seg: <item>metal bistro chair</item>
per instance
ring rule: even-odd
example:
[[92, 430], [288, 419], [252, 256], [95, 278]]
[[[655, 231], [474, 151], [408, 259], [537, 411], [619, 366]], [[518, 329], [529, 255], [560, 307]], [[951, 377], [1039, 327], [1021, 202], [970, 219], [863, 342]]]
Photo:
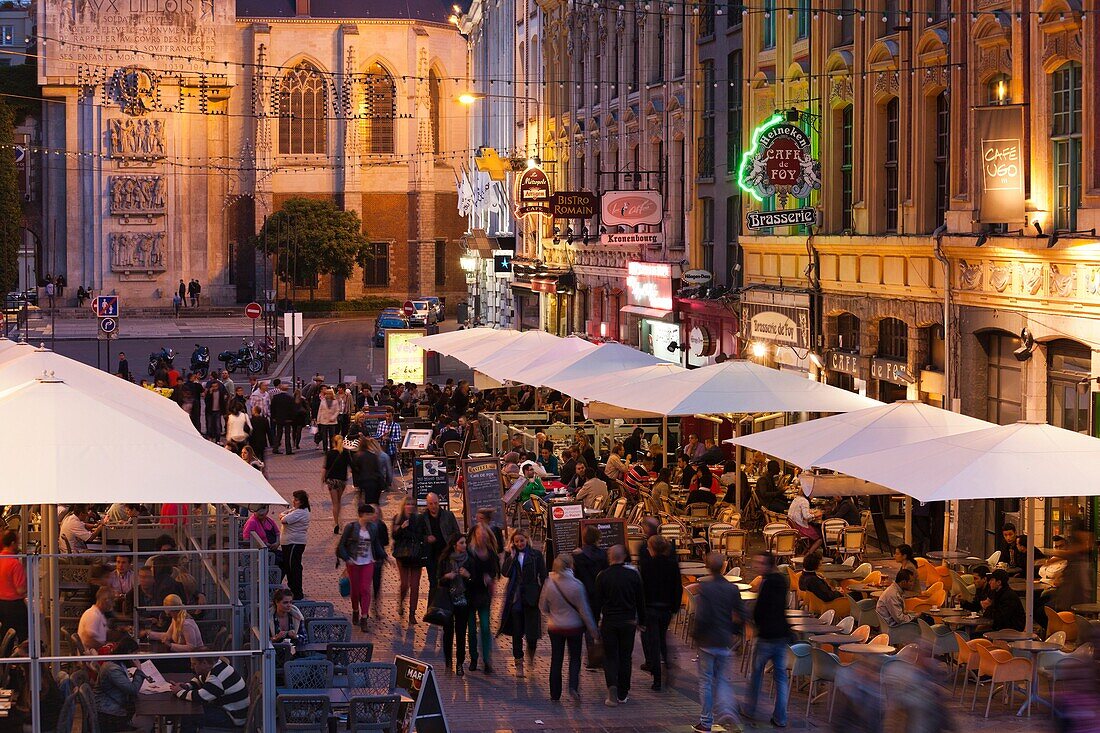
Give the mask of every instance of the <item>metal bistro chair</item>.
[[310, 643], [318, 644], [322, 643], [345, 642], [351, 641], [351, 622], [346, 618], [319, 618], [306, 621], [307, 637]]
[[707, 529], [707, 537], [710, 551], [721, 551], [722, 547], [722, 538], [725, 532], [734, 530], [733, 524], [720, 522], [716, 522]]
[[372, 694], [389, 694], [395, 690], [397, 677], [397, 666], [392, 663], [372, 662], [349, 664], [347, 675], [347, 687], [354, 690], [368, 692]]
[[331, 714], [331, 704], [327, 695], [304, 694], [283, 694], [277, 696], [276, 701], [277, 718], [279, 731], [328, 731], [329, 721]]
[[796, 553], [798, 543], [801, 538], [800, 533], [792, 529], [786, 529], [775, 532], [772, 536], [772, 551], [777, 560], [785, 558], [789, 559], [794, 557]]
[[773, 549], [772, 539], [776, 533], [780, 531], [789, 530], [790, 526], [785, 522], [770, 522], [765, 525], [762, 531], [766, 549], [771, 550]]
[[704, 502], [695, 502], [686, 506], [685, 511], [687, 516], [691, 518], [707, 518], [711, 516], [712, 506]]
[[334, 664], [334, 673], [340, 675], [347, 674], [349, 666], [353, 664], [372, 662], [374, 643], [348, 642], [337, 642], [328, 644], [326, 651], [326, 659]]
[[399, 710], [401, 703], [401, 695], [391, 694], [389, 695], [361, 696], [353, 696], [349, 702], [349, 712], [348, 727], [349, 733], [397, 733], [402, 722], [399, 716]]
[[728, 566], [732, 567], [734, 562], [740, 562], [743, 564], [747, 557], [748, 543], [748, 531], [741, 529], [734, 529], [723, 532], [722, 539], [723, 549], [726, 555]]
[[325, 659], [297, 659], [286, 662], [284, 666], [284, 686], [291, 689], [304, 690], [315, 690], [326, 689], [333, 686], [334, 667], [333, 663]]
[[823, 540], [823, 548], [826, 554], [830, 554], [834, 553], [838, 544], [839, 544], [843, 528], [847, 526], [847, 522], [844, 519], [834, 518], [832, 519], [827, 519], [821, 522], [821, 532]]
[[625, 497], [618, 497], [611, 505], [608, 516], [614, 518], [625, 518], [628, 502]]
[[326, 601], [320, 601], [303, 600], [294, 602], [294, 604], [302, 614], [304, 620], [308, 621], [312, 619], [323, 618], [333, 618], [335, 615], [334, 604]]
[[588, 514], [591, 513], [591, 515], [603, 514], [607, 503], [607, 497], [603, 496], [598, 496], [593, 500], [591, 508], [584, 513]]
[[836, 548], [837, 555], [846, 557], [853, 556], [859, 561], [861, 561], [866, 551], [866, 529], [862, 527], [855, 527], [847, 526], [842, 529], [840, 542]]

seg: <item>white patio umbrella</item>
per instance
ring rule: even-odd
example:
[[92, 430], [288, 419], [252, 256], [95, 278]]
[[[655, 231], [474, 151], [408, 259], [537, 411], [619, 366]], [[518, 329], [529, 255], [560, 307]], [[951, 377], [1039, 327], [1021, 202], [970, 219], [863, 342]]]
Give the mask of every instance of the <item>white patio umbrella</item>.
[[548, 362], [559, 363], [576, 355], [596, 349], [596, 345], [583, 339], [573, 336], [561, 338], [542, 331], [527, 331], [491, 356], [471, 365], [479, 371], [500, 382], [509, 381], [524, 384], [530, 384], [527, 374]]
[[428, 350], [450, 356], [452, 351], [486, 340], [490, 342], [504, 342], [519, 335], [516, 331], [480, 327], [471, 329], [465, 329], [428, 335], [413, 340], [414, 344]]
[[680, 372], [676, 372], [646, 382], [644, 390], [628, 384], [603, 389], [589, 398], [588, 413], [592, 418], [625, 417], [680, 416], [702, 414], [749, 413], [778, 411], [787, 412], [846, 412], [882, 404], [875, 400], [809, 379], [802, 375], [770, 368], [748, 361], [735, 360]]
[[588, 401], [590, 395], [597, 394], [606, 389], [629, 384], [634, 385], [656, 378], [687, 371], [683, 367], [667, 362], [660, 362], [649, 366], [642, 366], [611, 373], [566, 379], [559, 379], [560, 375], [555, 375], [554, 388], [583, 402]]
[[6, 453], [0, 484], [0, 504], [140, 503], [153, 502], [286, 504], [261, 474], [232, 453], [204, 439], [192, 430], [190, 436], [166, 423], [159, 422], [118, 405], [112, 399], [48, 377], [39, 378], [0, 390], [0, 442]]
[[729, 439], [723, 442], [763, 452], [804, 468], [833, 468], [832, 461], [896, 446], [993, 427], [994, 424], [915, 401], [902, 401], [839, 414]]
[[[426, 347], [457, 359], [474, 369], [483, 361], [506, 348], [521, 337], [524, 333], [511, 330], [502, 330], [484, 329], [488, 333], [480, 333], [481, 338], [477, 338], [470, 341], [446, 345], [446, 350], [442, 347]], [[417, 340], [418, 344], [428, 336]], [[478, 331], [483, 329], [474, 329]]]
[[46, 375], [62, 379], [69, 386], [112, 401], [117, 407], [134, 411], [159, 424], [175, 427], [191, 436], [198, 435], [188, 415], [174, 402], [157, 393], [126, 381], [106, 372], [40, 347], [36, 348], [26, 344], [19, 344], [9, 348], [0, 348], [0, 389], [9, 388]]
[[[1100, 474], [1100, 439], [1038, 422], [1023, 421], [929, 440], [863, 454], [832, 462], [831, 467], [844, 473], [888, 486], [921, 501], [1011, 498], [1029, 499], [1047, 497], [1100, 495], [1100, 485], [1091, 479]], [[1027, 522], [1028, 546], [1027, 597], [1028, 629], [1032, 621], [1034, 551], [1033, 512], [1029, 507]]]
[[573, 355], [550, 359], [545, 359], [540, 362], [528, 365], [525, 370], [524, 383], [536, 386], [560, 389], [559, 385], [574, 379], [582, 379], [612, 375], [617, 375], [634, 368], [653, 366], [661, 361], [657, 358], [632, 347], [617, 343], [605, 343], [590, 349], [579, 349]]

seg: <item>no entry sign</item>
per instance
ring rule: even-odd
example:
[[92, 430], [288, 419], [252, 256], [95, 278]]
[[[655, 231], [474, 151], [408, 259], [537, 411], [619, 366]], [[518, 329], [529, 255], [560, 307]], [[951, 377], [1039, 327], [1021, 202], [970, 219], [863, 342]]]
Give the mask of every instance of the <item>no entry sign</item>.
[[254, 320], [260, 318], [262, 314], [262, 309], [259, 303], [251, 302], [245, 306], [245, 315], [249, 318]]

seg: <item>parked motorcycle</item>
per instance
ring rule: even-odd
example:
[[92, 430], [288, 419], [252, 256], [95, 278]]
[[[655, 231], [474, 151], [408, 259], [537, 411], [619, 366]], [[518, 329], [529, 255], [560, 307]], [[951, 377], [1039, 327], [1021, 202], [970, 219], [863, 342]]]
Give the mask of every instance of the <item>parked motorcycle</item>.
[[154, 375], [158, 368], [162, 365], [169, 370], [172, 366], [175, 355], [174, 350], [168, 347], [163, 347], [160, 351], [149, 354], [148, 373], [150, 376]]
[[196, 343], [196, 349], [191, 353], [190, 372], [199, 374], [200, 378], [205, 378], [209, 372], [210, 360], [210, 356], [208, 347]]
[[231, 373], [235, 373], [240, 368], [251, 374], [257, 374], [263, 371], [264, 363], [262, 358], [252, 342], [245, 342], [241, 349], [235, 351], [225, 350], [218, 357], [224, 364], [224, 368]]

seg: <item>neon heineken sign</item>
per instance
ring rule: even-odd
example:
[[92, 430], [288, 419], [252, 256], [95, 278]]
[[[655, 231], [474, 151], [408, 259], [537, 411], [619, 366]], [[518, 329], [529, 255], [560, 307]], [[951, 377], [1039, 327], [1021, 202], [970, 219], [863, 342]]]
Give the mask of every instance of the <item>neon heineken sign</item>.
[[812, 156], [812, 145], [809, 136], [799, 127], [786, 121], [785, 115], [776, 113], [753, 132], [749, 149], [743, 154], [738, 171], [738, 186], [759, 202], [772, 196], [778, 196], [780, 205], [785, 204], [787, 197], [806, 198], [810, 192], [821, 188], [820, 165]]

